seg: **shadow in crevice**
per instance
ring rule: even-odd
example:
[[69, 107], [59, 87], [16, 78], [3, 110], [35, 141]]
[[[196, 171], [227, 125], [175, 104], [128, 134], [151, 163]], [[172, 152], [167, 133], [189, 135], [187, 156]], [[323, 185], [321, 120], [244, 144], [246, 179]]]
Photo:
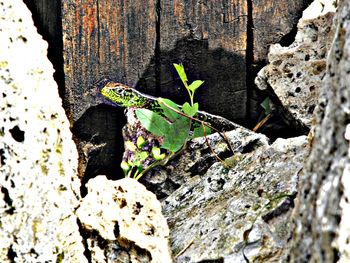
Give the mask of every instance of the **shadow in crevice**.
[[298, 30], [297, 24], [295, 24], [291, 30], [290, 32], [285, 35], [280, 39], [279, 44], [284, 47], [290, 46], [295, 40]]
[[81, 193], [83, 197], [86, 194], [85, 183], [90, 179], [100, 174], [105, 175], [110, 179], [116, 180], [125, 177], [120, 165], [124, 148], [122, 133], [122, 128], [126, 123], [126, 118], [124, 115], [124, 109], [120, 107], [113, 107], [109, 105], [102, 105], [91, 107], [75, 122], [72, 130], [76, 138], [79, 142], [78, 147], [80, 156], [79, 157], [80, 162], [79, 167], [85, 171], [80, 171], [80, 174], [83, 175]]
[[272, 110], [271, 118], [267, 119], [269, 120], [256, 132], [262, 133], [269, 137], [272, 142], [279, 138], [290, 138], [309, 134], [310, 128], [300, 121], [294, 118], [294, 116], [285, 108], [280, 100], [274, 92], [271, 86], [268, 85], [268, 87], [264, 94], [269, 98], [270, 102], [270, 106]]
[[147, 68], [140, 78], [135, 87], [142, 92], [156, 96], [166, 97], [172, 99], [177, 103], [181, 104], [188, 100], [188, 94], [174, 68], [172, 63], [183, 63], [190, 83], [195, 80], [199, 79], [205, 81], [204, 85], [197, 90], [195, 100], [199, 102], [201, 109], [210, 113], [223, 116], [239, 124], [245, 125], [247, 96], [246, 85], [246, 66], [245, 57], [241, 54], [232, 53], [222, 48], [209, 49], [208, 40], [182, 39], [177, 41], [173, 49], [169, 50], [159, 50], [160, 54], [156, 54], [151, 60]]

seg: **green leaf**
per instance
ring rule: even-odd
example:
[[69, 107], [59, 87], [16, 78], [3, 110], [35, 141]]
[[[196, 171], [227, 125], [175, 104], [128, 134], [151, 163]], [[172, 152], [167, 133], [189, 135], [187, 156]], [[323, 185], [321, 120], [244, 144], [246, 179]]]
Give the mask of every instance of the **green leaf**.
[[165, 104], [177, 110], [178, 110], [178, 105], [174, 102], [169, 99], [161, 98], [156, 99], [158, 100], [160, 106], [163, 111], [164, 116], [168, 118], [171, 122], [173, 122], [181, 116], [173, 110], [164, 105]]
[[[193, 133], [192, 138], [202, 137], [206, 135], [210, 135], [211, 133], [211, 129], [208, 127], [204, 126], [204, 128], [201, 124], [201, 126], [194, 128], [194, 129]], [[205, 128], [205, 133], [204, 131]]]
[[148, 131], [157, 136], [162, 136], [166, 133], [168, 129], [170, 124], [163, 117], [156, 113], [150, 110], [146, 109], [137, 109], [136, 111], [136, 115], [137, 117], [140, 121], [144, 128], [146, 128]]
[[142, 165], [140, 160], [135, 160], [134, 162], [134, 166], [139, 167], [143, 166]]
[[144, 151], [143, 151], [139, 153], [138, 157], [139, 161], [144, 161], [147, 157], [148, 159], [149, 155], [148, 152]]
[[165, 158], [166, 154], [165, 156], [165, 153], [160, 154], [162, 153], [161, 152], [160, 148], [156, 147], [153, 147], [152, 150], [152, 154], [154, 159], [158, 161], [159, 161]]
[[194, 93], [196, 90], [197, 89], [205, 82], [200, 80], [196, 80], [194, 81], [190, 84], [188, 88]]
[[264, 108], [266, 116], [267, 115], [271, 113], [270, 103], [270, 101], [269, 97], [266, 97], [262, 103], [260, 105]]
[[134, 142], [129, 141], [125, 141], [125, 145], [126, 149], [131, 150], [129, 151], [135, 152], [136, 150], [136, 146], [132, 143]]
[[187, 83], [188, 79], [187, 80], [187, 76], [185, 72], [184, 67], [182, 64], [177, 64], [175, 63], [173, 64], [180, 78], [184, 84]]
[[164, 137], [163, 145], [160, 147], [174, 153], [181, 149], [188, 139], [191, 123], [189, 119], [187, 118], [183, 118], [179, 119], [170, 126], [168, 131]]
[[129, 171], [131, 167], [127, 162], [123, 161], [120, 165], [122, 169], [124, 172], [125, 173]]
[[140, 136], [137, 138], [137, 142], [136, 143], [138, 148], [140, 149], [144, 148], [142, 147], [145, 146], [146, 142], [142, 136]]
[[194, 105], [192, 106], [187, 102], [185, 103], [184, 103], [182, 107], [183, 111], [185, 114], [190, 116], [193, 117], [198, 111], [199, 106], [198, 103], [194, 103]]

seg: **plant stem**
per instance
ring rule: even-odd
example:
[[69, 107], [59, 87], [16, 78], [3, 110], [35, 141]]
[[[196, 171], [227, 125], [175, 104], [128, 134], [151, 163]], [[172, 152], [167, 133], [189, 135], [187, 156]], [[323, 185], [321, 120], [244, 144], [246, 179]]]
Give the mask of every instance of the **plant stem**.
[[196, 121], [200, 123], [217, 132], [218, 132], [219, 136], [225, 141], [232, 153], [234, 153], [234, 151], [231, 144], [228, 139], [224, 131], [223, 133], [206, 122], [203, 121], [196, 118], [190, 116], [178, 110], [163, 102], [159, 102], [164, 104], [164, 106], [172, 110], [178, 114], [187, 118], [191, 120]]
[[188, 92], [190, 99], [191, 105], [192, 107], [194, 103], [193, 102], [194, 92], [193, 94], [191, 90], [190, 90], [188, 85], [186, 81], [184, 82], [183, 83], [185, 87]]
[[185, 149], [187, 141], [182, 148], [178, 151], [175, 153], [171, 153], [165, 158], [163, 160], [157, 161], [153, 163], [140, 173], [136, 178], [134, 177], [137, 180], [143, 176], [146, 173], [157, 166], [164, 166], [170, 161], [176, 157]]
[[155, 167], [159, 165], [165, 165], [162, 162], [166, 159], [164, 159], [160, 161], [157, 161], [148, 166], [147, 168], [138, 174], [138, 176], [134, 176], [134, 179], [138, 180], [139, 179], [147, 172]]

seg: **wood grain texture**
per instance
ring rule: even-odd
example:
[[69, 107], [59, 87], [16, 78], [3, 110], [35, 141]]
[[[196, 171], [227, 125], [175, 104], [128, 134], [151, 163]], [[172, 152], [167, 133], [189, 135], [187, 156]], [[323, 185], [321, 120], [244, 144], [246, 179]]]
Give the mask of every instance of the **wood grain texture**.
[[[279, 1], [263, 0], [229, 0], [221, 1], [199, 0], [167, 0], [129, 1], [70, 0], [62, 2], [65, 67], [67, 93], [66, 100], [70, 103], [69, 108], [74, 122], [87, 109], [88, 101], [84, 101], [84, 93], [95, 82], [105, 76], [132, 86], [152, 95], [169, 97], [180, 103], [187, 99], [186, 94], [178, 80], [172, 66], [172, 62], [183, 62], [192, 80], [198, 78], [205, 80], [205, 86], [199, 90], [197, 97], [203, 109], [242, 123], [246, 117], [247, 94], [247, 74], [251, 76], [253, 72], [247, 72], [249, 65], [265, 61], [270, 44], [278, 42], [293, 29], [303, 10], [310, 0], [283, 0]], [[253, 8], [248, 9], [249, 3]], [[250, 25], [252, 32], [249, 36]]]
[[126, 121], [121, 108], [117, 109], [102, 105], [97, 105], [88, 92], [94, 84], [102, 78], [107, 77], [133, 86], [144, 71], [150, 61], [155, 49], [156, 33], [155, 29], [156, 23], [155, 1], [151, 0], [147, 1], [141, 0], [126, 1], [120, 0], [107, 1], [91, 0], [64, 0], [62, 4], [62, 19], [64, 54], [64, 64], [66, 91], [65, 100], [70, 117], [73, 124], [73, 132], [76, 139], [79, 153], [79, 173], [86, 181], [97, 174], [104, 174], [111, 178], [116, 179], [124, 176], [119, 166], [122, 157], [123, 145], [121, 130]]
[[92, 84], [99, 80], [104, 76], [131, 85], [135, 85], [139, 77], [145, 69], [154, 53], [156, 36], [155, 27], [156, 23], [155, 0], [145, 1], [138, 0], [132, 1], [67, 0], [62, 2], [63, 33], [66, 85], [68, 93], [66, 98], [69, 102], [72, 115], [74, 122], [86, 109], [86, 101], [84, 101], [84, 92], [90, 88]]
[[171, 64], [175, 62], [184, 64], [190, 80], [200, 79], [206, 82], [199, 90], [196, 98], [199, 102], [203, 110], [226, 117], [239, 123], [243, 123], [246, 113], [246, 66], [245, 62], [247, 11], [246, 0], [215, 1], [185, 0], [160, 1], [161, 10], [160, 23], [161, 27], [160, 34], [159, 82], [160, 95], [169, 97], [180, 103], [189, 99]]
[[[251, 116], [256, 119], [260, 111], [261, 96], [253, 91], [255, 71], [265, 61], [269, 45], [279, 41], [292, 30], [308, 0], [224, 0], [220, 1], [208, 0], [137, 0], [133, 1], [113, 0], [64, 0], [62, 4], [62, 24], [65, 83], [66, 87], [64, 100], [72, 122], [75, 136], [78, 142], [83, 170], [90, 165], [91, 169], [84, 173], [91, 174], [115, 170], [122, 147], [122, 138], [117, 133], [125, 121], [122, 116], [122, 109], [115, 110], [102, 107], [94, 108], [94, 99], [87, 95], [93, 84], [104, 77], [133, 86], [142, 91], [152, 95], [167, 97], [181, 103], [188, 100], [187, 95], [172, 65], [174, 63], [184, 63], [190, 82], [198, 78], [205, 81], [204, 86], [199, 89], [195, 99], [200, 102], [201, 109], [217, 114], [244, 125]], [[107, 144], [105, 148], [97, 148], [97, 144]], [[109, 116], [117, 117], [113, 122]], [[91, 141], [94, 147], [88, 146]], [[117, 140], [117, 146], [112, 143]], [[94, 118], [87, 117], [88, 113]]]
[[302, 14], [302, 11], [313, 1], [309, 0], [281, 0], [277, 1], [267, 0], [248, 0], [252, 2], [252, 12], [254, 41], [253, 45], [254, 49], [254, 63], [263, 61], [266, 62], [268, 50], [270, 45], [282, 41], [282, 45], [290, 45], [293, 40], [296, 33], [296, 26], [298, 21]]

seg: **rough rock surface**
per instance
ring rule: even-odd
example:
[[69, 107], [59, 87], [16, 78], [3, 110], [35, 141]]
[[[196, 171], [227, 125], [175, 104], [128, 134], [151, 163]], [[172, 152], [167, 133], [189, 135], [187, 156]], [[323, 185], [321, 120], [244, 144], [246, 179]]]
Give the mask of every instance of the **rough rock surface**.
[[350, 210], [349, 197], [349, 166], [348, 145], [349, 135], [345, 132], [350, 120], [350, 21], [349, 13], [350, 9], [350, 0], [343, 0], [338, 8], [335, 26], [335, 35], [327, 62], [327, 72], [321, 90], [320, 100], [316, 112], [317, 121], [311, 154], [307, 161], [304, 172], [300, 177], [300, 196], [295, 209], [295, 217], [296, 231], [292, 241], [293, 248], [289, 258], [291, 262], [337, 262], [350, 262], [349, 249], [350, 237], [348, 216], [344, 214]]
[[91, 252], [91, 258], [92, 262], [108, 262], [118, 260], [118, 262], [157, 262], [161, 263], [172, 262], [169, 246], [169, 231], [166, 220], [162, 214], [160, 202], [156, 198], [154, 194], [146, 190], [144, 186], [133, 179], [127, 178], [116, 181], [109, 180], [104, 176], [99, 176], [87, 182], [88, 193], [82, 201], [77, 211], [77, 214], [85, 230], [93, 234], [87, 238], [87, 243]]
[[[350, 164], [348, 161], [345, 165], [344, 171], [341, 179], [341, 183], [343, 192], [340, 202], [341, 216], [340, 214], [341, 220], [339, 226], [338, 234], [338, 238], [336, 244], [337, 248], [340, 252], [340, 258], [339, 262], [350, 262], [350, 241], [349, 243], [350, 235], [350, 224], [349, 226], [350, 218], [350, 206], [349, 202], [350, 198]], [[348, 158], [350, 158], [350, 147], [348, 153]], [[349, 137], [345, 138], [349, 141]], [[347, 127], [350, 128], [348, 123]]]
[[297, 190], [298, 174], [303, 166], [303, 161], [309, 153], [309, 147], [306, 135], [290, 139], [278, 139], [272, 145], [262, 144], [253, 150], [236, 154], [224, 161], [232, 167], [227, 169], [219, 162], [213, 164], [204, 175], [198, 175], [194, 176], [167, 198], [163, 202], [163, 212], [167, 218], [171, 233], [172, 250], [175, 256], [175, 262], [199, 262], [203, 260], [223, 260], [227, 262], [246, 262], [244, 257], [256, 262], [274, 262], [284, 255], [286, 251], [284, 247], [291, 235], [292, 227], [290, 218]]
[[75, 208], [78, 204], [80, 183], [76, 174], [77, 164], [77, 152], [69, 128], [69, 123], [66, 117], [59, 98], [57, 86], [53, 79], [53, 68], [46, 56], [47, 44], [38, 34], [31, 18], [31, 14], [23, 2], [18, 0], [6, 0], [0, 2], [0, 121], [0, 262], [82, 262], [86, 262], [82, 241], [74, 212]]
[[299, 20], [298, 27], [298, 31], [294, 43], [287, 47], [283, 47], [279, 44], [272, 45], [268, 54], [269, 64], [260, 71], [255, 81], [258, 87], [263, 90], [272, 89], [284, 106], [292, 115], [296, 120], [301, 122], [310, 127], [312, 123], [313, 114], [319, 95], [320, 86], [326, 70], [326, 58], [333, 36], [332, 25], [335, 9], [336, 1], [330, 0], [315, 0], [303, 13], [303, 17]]
[[[175, 158], [164, 167], [159, 166], [153, 169], [141, 177], [141, 181], [161, 199], [167, 197], [192, 177], [196, 175], [201, 175], [205, 174], [211, 165], [218, 161], [217, 157], [224, 159], [236, 153], [246, 153], [252, 151], [260, 146], [268, 144], [268, 138], [264, 135], [255, 133], [239, 125], [232, 123], [233, 130], [224, 134], [230, 143], [233, 152], [230, 150], [228, 145], [218, 133], [207, 136], [207, 143], [204, 137], [194, 139], [188, 142], [186, 147], [177, 158]], [[158, 139], [143, 128], [141, 122], [135, 117], [135, 112], [133, 108], [129, 108], [126, 112], [128, 123], [123, 130], [124, 141], [131, 141], [135, 144], [138, 136], [144, 137], [150, 142], [149, 145], [159, 145]], [[131, 160], [133, 153], [125, 146], [124, 161]], [[217, 156], [213, 155], [213, 150]], [[147, 159], [146, 162], [151, 161]]]

